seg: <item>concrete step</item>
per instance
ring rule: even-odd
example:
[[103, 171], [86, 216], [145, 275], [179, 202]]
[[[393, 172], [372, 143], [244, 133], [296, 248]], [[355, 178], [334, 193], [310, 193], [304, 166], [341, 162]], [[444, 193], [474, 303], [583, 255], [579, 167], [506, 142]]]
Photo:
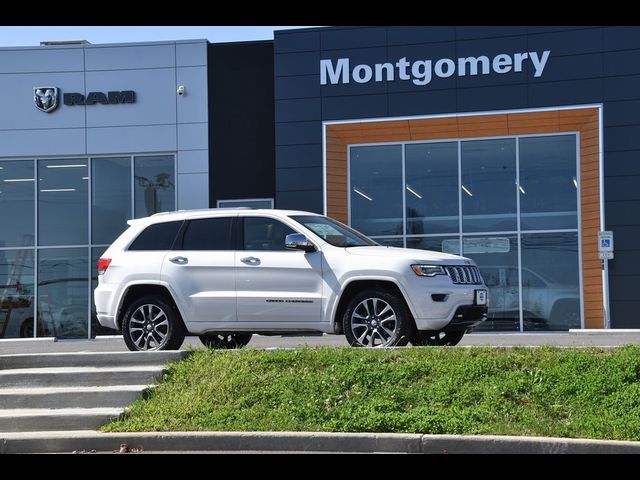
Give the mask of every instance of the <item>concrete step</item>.
[[123, 386], [79, 387], [52, 387], [30, 388], [0, 388], [0, 409], [35, 408], [102, 408], [109, 407], [114, 408], [125, 407], [140, 397], [144, 391], [150, 387], [146, 385], [125, 385]]
[[146, 365], [131, 367], [61, 367], [29, 368], [6, 370], [0, 370], [0, 385], [5, 388], [14, 387], [54, 387], [77, 386], [104, 386], [127, 385], [142, 385], [152, 384], [161, 379], [164, 365]]
[[165, 364], [171, 361], [179, 361], [187, 355], [188, 351], [177, 351], [137, 352], [84, 352], [62, 353], [24, 354], [0, 355], [0, 370], [23, 368], [56, 367], [92, 366], [96, 367], [115, 366], [148, 365], [156, 365]]
[[23, 432], [77, 430], [95, 430], [119, 416], [125, 410], [121, 408], [66, 408], [62, 409], [8, 409], [0, 410], [0, 432]]

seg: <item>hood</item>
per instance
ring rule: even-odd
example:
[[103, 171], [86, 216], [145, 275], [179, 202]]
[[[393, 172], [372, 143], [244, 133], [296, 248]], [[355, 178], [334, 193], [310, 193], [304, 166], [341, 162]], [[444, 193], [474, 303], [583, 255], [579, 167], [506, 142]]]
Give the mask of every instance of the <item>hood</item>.
[[380, 246], [361, 246], [359, 247], [349, 247], [345, 249], [348, 253], [355, 255], [375, 257], [382, 257], [402, 259], [406, 259], [412, 261], [425, 263], [448, 264], [455, 264], [462, 265], [476, 263], [465, 257], [450, 254], [427, 250], [392, 247]]

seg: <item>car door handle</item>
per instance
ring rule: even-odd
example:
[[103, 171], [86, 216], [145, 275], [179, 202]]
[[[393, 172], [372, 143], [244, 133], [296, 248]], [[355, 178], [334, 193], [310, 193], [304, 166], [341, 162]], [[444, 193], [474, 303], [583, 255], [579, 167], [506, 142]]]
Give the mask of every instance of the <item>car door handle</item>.
[[169, 262], [171, 262], [178, 265], [184, 265], [188, 263], [188, 258], [182, 256], [179, 256], [168, 259], [171, 261]]
[[249, 265], [259, 265], [260, 263], [260, 259], [252, 256], [248, 257], [246, 257], [241, 259], [241, 263], [242, 262]]

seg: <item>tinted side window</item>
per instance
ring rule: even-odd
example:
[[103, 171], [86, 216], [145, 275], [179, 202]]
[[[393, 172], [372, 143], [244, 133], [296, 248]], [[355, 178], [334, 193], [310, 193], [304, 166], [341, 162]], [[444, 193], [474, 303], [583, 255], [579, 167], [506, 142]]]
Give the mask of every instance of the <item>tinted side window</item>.
[[183, 222], [181, 221], [167, 222], [155, 224], [149, 226], [143, 230], [130, 246], [128, 250], [171, 250], [175, 238]]
[[199, 219], [190, 221], [186, 229], [183, 239], [183, 250], [230, 250], [230, 238], [232, 217], [224, 218], [211, 218]]
[[286, 250], [285, 245], [285, 239], [286, 235], [296, 232], [288, 226], [275, 219], [263, 217], [244, 217], [243, 222], [244, 250]]

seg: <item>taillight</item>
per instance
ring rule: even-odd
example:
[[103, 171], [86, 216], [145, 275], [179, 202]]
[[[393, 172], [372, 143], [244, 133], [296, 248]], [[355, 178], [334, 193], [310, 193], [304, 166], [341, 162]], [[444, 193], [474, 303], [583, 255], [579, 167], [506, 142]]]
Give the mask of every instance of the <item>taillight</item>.
[[98, 274], [104, 274], [107, 269], [109, 266], [112, 260], [109, 258], [100, 258], [97, 263], [97, 268]]

